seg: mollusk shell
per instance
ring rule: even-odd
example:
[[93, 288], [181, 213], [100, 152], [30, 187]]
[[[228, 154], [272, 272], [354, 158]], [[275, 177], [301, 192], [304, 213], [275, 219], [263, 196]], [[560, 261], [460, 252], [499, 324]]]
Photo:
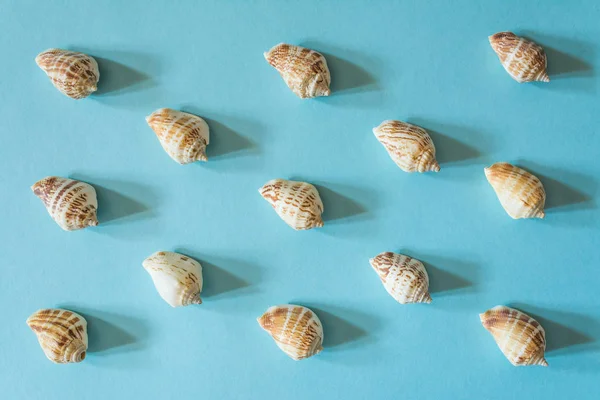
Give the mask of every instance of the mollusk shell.
[[308, 183], [304, 182], [291, 181], [282, 179], [273, 179], [262, 186], [258, 191], [264, 199], [268, 201], [283, 221], [295, 230], [305, 230], [323, 226], [324, 224], [321, 215], [325, 210], [317, 190], [314, 186]]
[[206, 122], [200, 117], [187, 113], [167, 108], [161, 108], [152, 113], [150, 116], [146, 117], [146, 121], [156, 134], [163, 148], [171, 158], [180, 164], [185, 164], [192, 163], [196, 161], [207, 161], [206, 151], [206, 147], [209, 143], [209, 128]]
[[295, 305], [280, 305], [271, 307], [260, 317], [257, 320], [260, 326], [269, 333], [279, 348], [294, 360], [299, 360], [307, 358], [319, 353], [323, 350], [322, 344], [324, 335], [322, 325], [316, 314], [306, 307]]
[[36, 335], [38, 339], [39, 343], [48, 359], [55, 363], [75, 363], [83, 361], [85, 358], [88, 345], [87, 326], [86, 320], [80, 315], [71, 311], [60, 309], [42, 309], [31, 315], [27, 320], [27, 324]]
[[429, 280], [427, 272], [423, 264], [419, 261], [408, 256], [403, 255], [390, 252], [384, 252], [369, 260], [370, 264], [379, 276], [387, 292], [398, 302], [402, 304], [415, 303], [431, 303], [432, 299], [428, 291], [429, 285]]
[[549, 366], [544, 357], [546, 345], [545, 332], [542, 326], [535, 320], [521, 311], [504, 306], [499, 305], [479, 315], [481, 322], [485, 329], [491, 333], [502, 352], [509, 361], [515, 366], [539, 365], [544, 366]]
[[49, 214], [61, 228], [67, 231], [76, 230], [98, 225], [97, 214], [97, 199], [95, 189], [89, 184], [75, 180], [53, 176], [49, 176], [35, 183], [31, 188], [35, 195], [42, 200]]
[[546, 71], [547, 65], [547, 58], [543, 48], [532, 41], [522, 38], [510, 32], [499, 32], [489, 37], [490, 45], [498, 56], [502, 65], [511, 77], [519, 83], [535, 81], [549, 82], [550, 80]]
[[97, 90], [97, 84], [100, 76], [97, 62], [94, 58], [82, 53], [58, 49], [49, 49], [39, 54], [35, 60], [38, 66], [45, 71], [54, 86], [61, 92], [69, 97], [76, 99], [81, 99], [87, 97]]
[[329, 86], [331, 81], [330, 74], [326, 61], [323, 55], [313, 50], [289, 44], [281, 43], [272, 48], [267, 52], [263, 54], [265, 58], [280, 74], [289, 88], [300, 98], [311, 98], [330, 95], [330, 90]]

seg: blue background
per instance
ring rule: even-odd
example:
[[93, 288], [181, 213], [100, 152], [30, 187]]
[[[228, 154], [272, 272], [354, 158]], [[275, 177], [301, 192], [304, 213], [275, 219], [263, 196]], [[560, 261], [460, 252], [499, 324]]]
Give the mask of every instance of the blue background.
[[[0, 210], [2, 327], [0, 331], [0, 385], [5, 399], [307, 399], [453, 399], [592, 398], [597, 394], [600, 371], [599, 177], [599, 67], [600, 7], [598, 1], [327, 1], [5, 1], [0, 1], [0, 119], [1, 139]], [[512, 368], [478, 320], [478, 313], [499, 304], [513, 305], [539, 319], [546, 329], [549, 367]], [[325, 328], [325, 351], [307, 361], [292, 362], [254, 321], [269, 306], [290, 301], [315, 309]], [[100, 226], [82, 231], [63, 233], [28, 187], [47, 175], [67, 176], [92, 183], [98, 191]], [[89, 321], [89, 357], [79, 365], [54, 365], [45, 358], [25, 319], [38, 308], [65, 307], [83, 314]], [[180, 166], [167, 156], [143, 118], [161, 106], [180, 109], [205, 117], [212, 129], [208, 163]], [[199, 259], [204, 267], [203, 305], [172, 310], [159, 296], [140, 262], [156, 250], [176, 250]], [[331, 69], [333, 95], [327, 99], [299, 100], [261, 54], [279, 42], [303, 45], [324, 53]], [[548, 193], [546, 220], [510, 220], [484, 177], [483, 167], [498, 161], [513, 162], [539, 175]], [[433, 136], [442, 170], [437, 174], [406, 174], [396, 167], [370, 130], [384, 119], [398, 119], [424, 126]], [[256, 191], [264, 182], [277, 176], [316, 183], [325, 205], [325, 228], [301, 233], [288, 228]], [[97, 58], [101, 73], [98, 93], [77, 102], [60, 94], [34, 62], [35, 55], [51, 46], [83, 51]], [[430, 273], [433, 304], [401, 306], [388, 295], [368, 263], [370, 257], [387, 250], [404, 252], [422, 260]], [[518, 84], [506, 74], [488, 43], [487, 35], [507, 29], [538, 41], [547, 51], [551, 83]]]

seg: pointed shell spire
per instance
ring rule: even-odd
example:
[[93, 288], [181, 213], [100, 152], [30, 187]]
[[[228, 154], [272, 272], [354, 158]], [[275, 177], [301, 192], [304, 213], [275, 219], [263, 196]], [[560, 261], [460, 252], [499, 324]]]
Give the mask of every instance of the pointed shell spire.
[[58, 49], [48, 49], [37, 56], [35, 60], [38, 66], [45, 72], [55, 87], [64, 94], [74, 99], [82, 99], [88, 96], [97, 90], [97, 84], [100, 76], [97, 62], [94, 58], [82, 53]]
[[391, 252], [384, 252], [369, 260], [371, 265], [377, 273], [386, 291], [398, 302], [402, 304], [415, 303], [431, 303], [432, 299], [429, 293], [429, 280], [427, 272], [423, 264], [419, 261], [408, 256]]
[[324, 210], [323, 204], [316, 188], [311, 184], [304, 182], [291, 181], [282, 179], [274, 179], [264, 184], [258, 191], [261, 195], [273, 208], [283, 221], [295, 230], [306, 230], [318, 227], [322, 227], [324, 223], [321, 216]]
[[496, 53], [503, 67], [513, 79], [520, 83], [536, 81], [545, 82], [549, 82], [550, 80], [546, 71], [547, 65], [547, 58], [543, 48], [532, 41], [526, 39], [515, 35], [511, 32], [499, 32], [489, 37], [489, 41], [491, 46]]

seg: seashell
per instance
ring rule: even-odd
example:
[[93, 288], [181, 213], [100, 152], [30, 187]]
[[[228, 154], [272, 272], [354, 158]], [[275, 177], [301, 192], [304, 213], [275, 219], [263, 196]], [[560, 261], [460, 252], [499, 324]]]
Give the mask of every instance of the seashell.
[[318, 227], [322, 227], [324, 223], [321, 217], [324, 208], [317, 189], [311, 184], [304, 182], [291, 181], [282, 179], [273, 179], [264, 184], [259, 190], [262, 197], [269, 202], [283, 221], [295, 230], [306, 230]]
[[485, 329], [491, 333], [498, 346], [508, 360], [515, 366], [539, 365], [544, 366], [549, 366], [544, 357], [546, 345], [545, 332], [542, 326], [535, 320], [521, 311], [504, 306], [499, 305], [479, 315], [481, 322]]
[[85, 359], [88, 346], [87, 323], [85, 319], [80, 315], [71, 311], [60, 309], [43, 309], [36, 312], [29, 317], [26, 322], [31, 329], [37, 336], [39, 343], [48, 359], [55, 363], [78, 363]]
[[58, 49], [48, 49], [37, 56], [35, 60], [37, 64], [47, 75], [50, 79], [53, 85], [62, 93], [74, 99], [84, 99], [97, 90], [97, 84], [100, 76], [97, 61], [93, 58], [85, 54], [77, 52]]
[[417, 126], [403, 122], [394, 120], [385, 120], [378, 127], [373, 128], [373, 132], [378, 140], [386, 149], [393, 161], [405, 172], [427, 172], [429, 171], [440, 172], [440, 167], [435, 157], [436, 151], [432, 140], [427, 132], [423, 129]]
[[543, 185], [537, 177], [530, 173], [522, 169], [505, 162], [498, 162], [489, 167], [484, 169], [487, 180], [491, 185], [495, 191], [497, 196], [506, 212], [514, 219], [527, 218], [545, 218], [544, 207], [546, 195]]
[[196, 161], [207, 161], [206, 151], [206, 147], [209, 143], [209, 128], [206, 122], [200, 117], [187, 113], [167, 108], [161, 108], [152, 113], [150, 116], [146, 117], [146, 121], [156, 134], [163, 148], [171, 158], [180, 164], [185, 164], [192, 163]]
[[432, 299], [428, 291], [429, 285], [429, 280], [427, 272], [423, 264], [419, 261], [408, 256], [389, 252], [384, 252], [369, 260], [370, 264], [379, 276], [387, 292], [398, 302], [402, 304], [415, 303], [431, 303]]
[[67, 231], [76, 230], [98, 225], [97, 214], [97, 199], [95, 189], [90, 185], [80, 181], [53, 176], [49, 176], [35, 183], [31, 188], [35, 195], [42, 200], [49, 214], [61, 228]]
[[510, 32], [500, 32], [488, 37], [491, 45], [491, 46], [498, 56], [502, 65], [509, 75], [519, 83], [536, 81], [549, 82], [550, 80], [546, 71], [547, 65], [547, 58], [543, 48], [532, 41], [522, 38]]
[[329, 96], [331, 92], [329, 87], [331, 80], [329, 71], [326, 60], [322, 54], [312, 50], [298, 46], [280, 43], [263, 54], [268, 63], [274, 67], [280, 74], [289, 88], [299, 97], [303, 99], [324, 96]]
[[167, 303], [173, 307], [186, 306], [192, 304], [201, 304], [200, 294], [203, 285], [202, 270], [201, 264], [195, 260], [187, 256], [175, 252], [159, 251], [146, 258], [143, 262], [143, 266], [152, 278], [156, 289], [160, 295]]
[[280, 305], [268, 308], [266, 312], [260, 317], [257, 320], [260, 326], [269, 333], [279, 348], [290, 357], [295, 360], [301, 360], [310, 357], [319, 353], [323, 350], [322, 344], [324, 335], [322, 325], [316, 314], [306, 307], [295, 305]]

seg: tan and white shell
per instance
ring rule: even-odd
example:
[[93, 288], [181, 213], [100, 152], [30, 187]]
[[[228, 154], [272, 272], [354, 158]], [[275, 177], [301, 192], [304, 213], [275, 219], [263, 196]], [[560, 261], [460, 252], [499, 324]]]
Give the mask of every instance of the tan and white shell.
[[97, 85], [100, 76], [97, 62], [94, 58], [83, 53], [59, 49], [48, 49], [37, 56], [35, 60], [37, 64], [47, 75], [50, 79], [53, 85], [62, 93], [74, 99], [82, 99], [88, 96], [97, 90]]
[[372, 267], [378, 275], [386, 291], [398, 302], [402, 304], [415, 303], [431, 303], [432, 299], [429, 293], [429, 280], [427, 272], [424, 266], [420, 261], [405, 255], [389, 252], [384, 252], [369, 260]]
[[544, 366], [548, 366], [545, 356], [546, 341], [544, 329], [537, 321], [521, 311], [504, 306], [499, 305], [479, 315], [481, 322], [485, 329], [491, 333], [498, 346], [507, 359], [515, 366], [539, 365]]
[[285, 304], [287, 305], [271, 306], [262, 316], [257, 319], [260, 326], [269, 333], [279, 348], [290, 357], [295, 360], [301, 360], [317, 354], [323, 350], [322, 344], [324, 336], [321, 322], [314, 312], [307, 308], [302, 306]]
[[422, 128], [411, 124], [395, 120], [385, 120], [378, 127], [373, 128], [373, 132], [379, 142], [383, 145], [394, 162], [405, 172], [426, 172], [430, 171], [439, 172], [441, 168], [436, 160], [436, 150], [432, 140], [428, 133]]
[[80, 315], [71, 311], [60, 309], [42, 309], [31, 315], [27, 320], [27, 324], [36, 335], [40, 345], [46, 356], [49, 360], [55, 363], [78, 363], [85, 359], [88, 346], [87, 323], [85, 319]]
[[544, 188], [540, 180], [532, 174], [520, 168], [504, 162], [498, 162], [489, 167], [484, 169], [485, 174], [488, 181], [494, 190], [503, 207], [510, 217], [514, 219], [527, 218], [544, 218], [545, 215], [544, 210], [546, 195]]
[[488, 37], [491, 46], [496, 53], [503, 67], [513, 79], [520, 83], [536, 81], [545, 82], [549, 82], [550, 80], [546, 71], [547, 65], [547, 57], [542, 47], [530, 40], [517, 36], [511, 32], [500, 32]]
[[53, 176], [49, 176], [35, 183], [31, 188], [35, 195], [42, 200], [49, 214], [61, 228], [67, 231], [72, 231], [98, 225], [97, 214], [98, 203], [95, 189], [90, 185], [80, 181]]
[[327, 63], [323, 55], [313, 50], [289, 44], [281, 43], [272, 48], [264, 54], [265, 59], [278, 71], [289, 88], [299, 97], [303, 99], [330, 95], [330, 86], [331, 78]]
[[201, 264], [195, 260], [187, 256], [178, 253], [165, 251], [160, 251], [154, 253], [143, 261], [143, 266], [150, 275], [159, 294], [168, 304], [174, 307], [186, 306], [192, 304], [202, 304], [200, 296], [203, 286], [202, 269]]
[[187, 113], [167, 108], [160, 108], [145, 118], [148, 124], [156, 134], [163, 148], [169, 156], [179, 164], [187, 164], [199, 161], [207, 161], [206, 150], [210, 137], [208, 124], [200, 117]]
[[283, 221], [295, 230], [306, 230], [325, 225], [321, 216], [324, 210], [324, 207], [318, 192], [314, 186], [308, 183], [281, 179], [273, 179], [264, 184], [258, 191], [264, 199], [270, 203], [273, 208]]

